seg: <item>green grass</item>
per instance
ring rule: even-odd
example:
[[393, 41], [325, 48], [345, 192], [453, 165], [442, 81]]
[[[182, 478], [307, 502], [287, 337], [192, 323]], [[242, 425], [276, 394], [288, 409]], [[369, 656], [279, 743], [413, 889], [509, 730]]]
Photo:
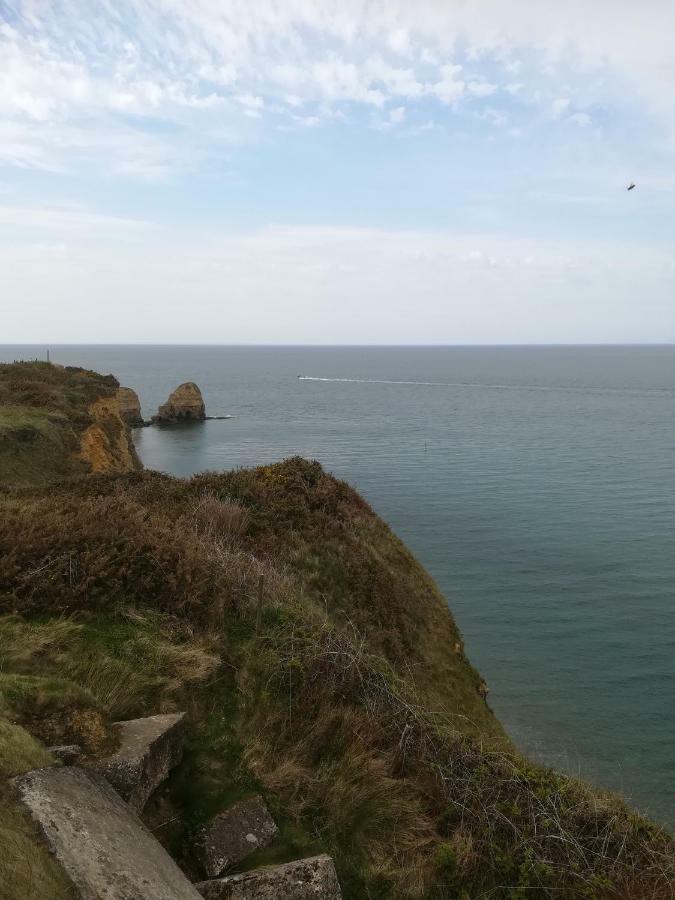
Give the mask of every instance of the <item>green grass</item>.
[[24, 729], [4, 718], [0, 718], [0, 778], [8, 778], [29, 770], [46, 766], [53, 764], [53, 758], [37, 740]]
[[88, 468], [78, 457], [80, 436], [91, 420], [87, 413], [87, 406], [98, 398], [114, 394], [118, 384], [112, 377], [69, 367], [64, 368], [40, 362], [18, 362], [11, 364], [0, 364], [0, 487], [12, 488], [46, 484], [69, 477], [83, 475]]
[[65, 415], [44, 409], [7, 405], [0, 405], [0, 485], [24, 486], [41, 484], [86, 471], [73, 459], [78, 445], [78, 435]]
[[25, 730], [0, 715], [0, 806], [2, 813], [0, 820], [0, 899], [9, 900], [38, 897], [45, 900], [65, 900], [72, 896], [64, 877], [45, 849], [37, 844], [33, 827], [19, 807], [10, 788], [8, 779], [31, 769], [52, 765], [54, 760], [41, 744]]

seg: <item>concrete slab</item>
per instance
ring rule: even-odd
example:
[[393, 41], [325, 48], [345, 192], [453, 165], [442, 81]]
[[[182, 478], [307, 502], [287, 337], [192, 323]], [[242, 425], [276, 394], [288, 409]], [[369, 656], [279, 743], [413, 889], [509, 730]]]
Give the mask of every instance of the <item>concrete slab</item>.
[[267, 867], [236, 875], [204, 882], [195, 885], [205, 900], [293, 900], [340, 900], [342, 895], [332, 859], [325, 854], [273, 867]]
[[74, 767], [37, 769], [13, 780], [20, 799], [39, 828], [46, 843], [72, 883], [78, 900], [200, 900], [200, 894], [134, 813], [103, 777], [92, 771]]
[[51, 746], [47, 748], [49, 753], [51, 754], [65, 765], [72, 765], [82, 754], [82, 748], [78, 745], [73, 744], [71, 745], [67, 745]]
[[255, 851], [270, 845], [278, 835], [278, 829], [261, 796], [255, 796], [236, 803], [225, 811], [219, 814], [200, 832], [195, 848], [196, 854], [208, 878], [217, 877]]
[[120, 738], [120, 746], [116, 753], [96, 765], [95, 769], [107, 779], [115, 789], [137, 812], [141, 812], [151, 794], [166, 778], [170, 770], [182, 760], [182, 743], [184, 731], [184, 713], [159, 715], [116, 723]]

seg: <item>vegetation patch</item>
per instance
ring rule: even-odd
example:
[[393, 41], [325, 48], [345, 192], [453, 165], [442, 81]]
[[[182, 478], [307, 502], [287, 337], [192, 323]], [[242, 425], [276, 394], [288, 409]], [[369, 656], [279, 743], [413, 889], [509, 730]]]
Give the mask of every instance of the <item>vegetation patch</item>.
[[0, 485], [4, 488], [42, 485], [71, 476], [82, 476], [89, 468], [78, 456], [81, 436], [92, 420], [88, 412], [89, 406], [102, 397], [113, 397], [119, 384], [112, 376], [105, 376], [83, 369], [56, 366], [41, 362], [18, 362], [11, 364], [0, 364]]
[[637, 816], [617, 799], [527, 761], [513, 749], [486, 703], [483, 683], [464, 655], [461, 637], [437, 587], [387, 527], [351, 488], [327, 475], [318, 464], [296, 459], [261, 469], [203, 475], [184, 481], [149, 472], [93, 477], [5, 495], [0, 522], [0, 687], [6, 714], [39, 736], [54, 716], [66, 724], [73, 709], [94, 711], [105, 727], [118, 718], [188, 709], [189, 727], [185, 761], [148, 807], [148, 823], [191, 875], [194, 871], [190, 850], [195, 831], [215, 813], [251, 792], [262, 792], [282, 829], [282, 841], [249, 863], [289, 859], [310, 851], [333, 853], [346, 897], [668, 897], [674, 883], [673, 846], [670, 836]]

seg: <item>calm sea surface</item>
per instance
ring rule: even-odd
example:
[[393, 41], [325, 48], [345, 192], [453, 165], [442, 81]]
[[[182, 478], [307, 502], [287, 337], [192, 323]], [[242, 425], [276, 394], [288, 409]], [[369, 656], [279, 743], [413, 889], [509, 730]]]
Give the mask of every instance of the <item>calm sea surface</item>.
[[[470, 656], [491, 686], [490, 703], [520, 746], [536, 757], [618, 790], [639, 807], [673, 826], [675, 817], [675, 347], [627, 348], [379, 348], [87, 347], [51, 347], [52, 360], [110, 372], [138, 391], [148, 417], [180, 381], [194, 380], [202, 387], [209, 413], [236, 417], [185, 428], [136, 430], [135, 439], [145, 465], [183, 476], [202, 470], [260, 464], [294, 454], [315, 458], [357, 487], [418, 556], [440, 584], [463, 631]], [[0, 347], [0, 360], [44, 356], [44, 347]]]

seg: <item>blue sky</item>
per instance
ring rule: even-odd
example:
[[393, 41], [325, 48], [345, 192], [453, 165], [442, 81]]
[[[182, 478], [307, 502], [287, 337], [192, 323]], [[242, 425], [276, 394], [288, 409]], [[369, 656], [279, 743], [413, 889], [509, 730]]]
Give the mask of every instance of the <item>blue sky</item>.
[[553, 3], [546, 0], [419, 1], [327, 0], [0, 0], [0, 340], [10, 342], [494, 343], [675, 341], [675, 9], [669, 0]]

